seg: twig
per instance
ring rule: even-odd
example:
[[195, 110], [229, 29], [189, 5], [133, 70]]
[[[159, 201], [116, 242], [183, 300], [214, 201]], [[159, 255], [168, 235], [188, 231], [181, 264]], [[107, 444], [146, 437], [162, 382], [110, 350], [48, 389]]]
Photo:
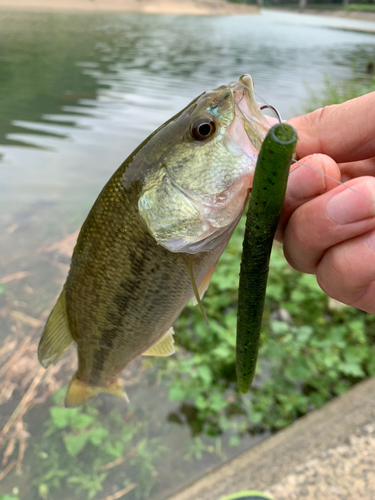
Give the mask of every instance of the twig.
[[15, 461], [13, 461], [8, 464], [8, 465], [0, 474], [0, 481], [2, 481], [7, 474], [15, 467], [17, 462]]
[[76, 231], [63, 239], [53, 244], [48, 247], [43, 249], [44, 252], [49, 253], [54, 252], [52, 251], [58, 250], [59, 252], [60, 253], [70, 257], [73, 251], [73, 249], [77, 239], [79, 231]]
[[30, 272], [25, 272], [19, 272], [9, 275], [6, 276], [0, 279], [0, 285], [9, 283], [16, 280], [22, 279], [33, 274]]
[[19, 475], [21, 472], [21, 465], [23, 461], [23, 460], [27, 445], [26, 446], [26, 442], [24, 439], [19, 441], [19, 450], [18, 457], [16, 463], [16, 471]]
[[14, 231], [18, 229], [19, 225], [16, 223], [13, 224], [6, 229], [6, 233], [8, 234], [12, 234]]
[[30, 336], [26, 336], [19, 346], [13, 357], [10, 358], [6, 364], [1, 367], [0, 372], [0, 378], [1, 378], [3, 374], [7, 372], [10, 365], [14, 365], [18, 360], [20, 358], [21, 358], [26, 349], [29, 345], [31, 340]]
[[0, 392], [0, 405], [9, 400], [17, 386], [16, 384], [9, 381], [5, 381], [2, 388]]
[[133, 456], [137, 451], [140, 446], [145, 440], [146, 439], [142, 439], [138, 444], [122, 457], [119, 458], [106, 464], [101, 467], [100, 466], [100, 471], [104, 471], [116, 467], [120, 465]]
[[11, 317], [20, 321], [25, 324], [29, 325], [32, 327], [37, 328], [43, 325], [44, 321], [41, 320], [25, 314], [20, 311], [12, 311], [11, 316]]
[[131, 483], [125, 488], [119, 491], [112, 495], [107, 496], [104, 500], [116, 500], [123, 497], [124, 496], [129, 492], [134, 489], [137, 485], [137, 483]]
[[8, 336], [5, 340], [3, 345], [1, 349], [0, 350], [0, 359], [6, 354], [10, 351], [13, 351], [15, 348], [17, 344], [17, 342], [15, 341], [8, 340], [9, 338]]
[[41, 367], [37, 373], [25, 394], [5, 425], [0, 434], [0, 436], [6, 435], [13, 423], [17, 418], [22, 417], [26, 410], [29, 402], [34, 395], [35, 388], [37, 387], [43, 377], [44, 373], [45, 373], [45, 369]]
[[3, 454], [2, 466], [3, 465], [4, 467], [7, 463], [9, 458], [12, 454], [14, 450], [16, 442], [16, 438], [14, 437], [12, 437], [9, 441], [7, 446]]

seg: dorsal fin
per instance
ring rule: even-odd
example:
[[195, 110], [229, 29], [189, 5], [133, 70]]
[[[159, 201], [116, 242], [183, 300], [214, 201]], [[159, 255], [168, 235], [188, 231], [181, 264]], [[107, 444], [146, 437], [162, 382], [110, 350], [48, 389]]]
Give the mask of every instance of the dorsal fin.
[[63, 289], [46, 323], [38, 348], [38, 357], [39, 361], [44, 368], [46, 368], [60, 357], [71, 344], [73, 341], [68, 322], [66, 311], [65, 293]]
[[148, 356], [159, 356], [163, 357], [168, 356], [175, 353], [174, 345], [174, 341], [173, 337], [174, 333], [173, 326], [163, 336], [160, 340], [153, 345], [146, 351], [141, 355]]
[[190, 253], [187, 258], [188, 268], [188, 270], [194, 294], [196, 300], [203, 317], [205, 321], [207, 326], [209, 327], [209, 323], [202, 304], [198, 290], [195, 279], [194, 270], [194, 266], [193, 257]]

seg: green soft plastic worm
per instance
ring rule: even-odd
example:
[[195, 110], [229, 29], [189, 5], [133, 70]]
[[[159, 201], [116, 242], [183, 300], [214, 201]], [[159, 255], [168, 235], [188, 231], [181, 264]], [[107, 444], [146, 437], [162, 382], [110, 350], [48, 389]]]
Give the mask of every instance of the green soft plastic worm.
[[264, 305], [269, 266], [269, 262], [274, 236], [283, 207], [290, 165], [295, 149], [297, 141], [297, 134], [294, 128], [287, 124], [279, 123], [270, 129], [262, 145], [257, 162], [247, 215], [239, 282], [238, 312], [236, 354], [236, 366], [239, 389], [242, 394], [247, 393], [251, 385], [255, 371]]

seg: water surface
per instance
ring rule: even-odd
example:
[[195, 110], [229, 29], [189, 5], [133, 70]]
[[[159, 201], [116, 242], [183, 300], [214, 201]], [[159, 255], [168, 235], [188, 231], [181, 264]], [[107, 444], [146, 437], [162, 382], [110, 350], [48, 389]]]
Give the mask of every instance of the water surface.
[[32, 202], [36, 200], [58, 200], [62, 203], [87, 203], [88, 207], [105, 181], [136, 145], [159, 125], [204, 90], [235, 80], [246, 71], [253, 76], [259, 98], [277, 107], [285, 119], [299, 111], [303, 100], [308, 99], [307, 83], [318, 93], [327, 74], [335, 84], [352, 77], [352, 68], [359, 74], [364, 72], [367, 60], [373, 55], [373, 35], [332, 30], [330, 26], [362, 23], [357, 21], [271, 12], [265, 12], [259, 16], [205, 17], [184, 16], [103, 14], [0, 13], [0, 156], [0, 198], [2, 203]]

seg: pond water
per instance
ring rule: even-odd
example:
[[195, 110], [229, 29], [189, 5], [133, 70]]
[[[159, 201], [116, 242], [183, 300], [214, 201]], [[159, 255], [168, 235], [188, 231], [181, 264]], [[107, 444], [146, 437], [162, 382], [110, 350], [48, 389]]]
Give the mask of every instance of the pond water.
[[[374, 38], [371, 34], [343, 31], [332, 28], [371, 26], [365, 22], [264, 11], [260, 16], [205, 17], [156, 15], [25, 13], [0, 12], [0, 341], [15, 339], [26, 354], [25, 337], [32, 343], [40, 333], [42, 325], [64, 280], [75, 235], [100, 190], [111, 174], [145, 137], [204, 90], [235, 80], [244, 72], [253, 75], [259, 100], [274, 105], [285, 118], [301, 111], [302, 103], [309, 100], [309, 87], [318, 94], [327, 74], [333, 83], [364, 74], [367, 61], [374, 55]], [[85, 499], [91, 490], [99, 500], [128, 487], [127, 498], [164, 499], [204, 473], [264, 438], [267, 434], [245, 436], [240, 444], [229, 446], [225, 440], [206, 443], [191, 440], [189, 429], [166, 421], [179, 405], [168, 402], [167, 391], [160, 386], [152, 367], [136, 362], [129, 373], [137, 383], [129, 389], [133, 407], [129, 411], [104, 396], [97, 405], [98, 413], [86, 416], [86, 424], [71, 424], [72, 434], [64, 423], [66, 416], [56, 410], [54, 425], [47, 432], [60, 443], [48, 444], [48, 450], [37, 447], [45, 436], [50, 400], [28, 411], [22, 431], [30, 434], [35, 444], [28, 444], [21, 474], [19, 464], [0, 482], [0, 494], [10, 493], [13, 487], [19, 488], [19, 497], [25, 499], [70, 498], [63, 485], [59, 446], [69, 447], [80, 435], [80, 428], [92, 433], [92, 448], [102, 443], [103, 433], [92, 422], [114, 412], [121, 413], [128, 433], [120, 438], [133, 445], [118, 452], [124, 460], [110, 467], [98, 466], [95, 470], [98, 477], [117, 467], [120, 471], [115, 483], [104, 480], [104, 492], [94, 488], [95, 478], [79, 476], [72, 483], [83, 489], [75, 498]], [[13, 397], [0, 406], [0, 425], [5, 424], [21, 399], [27, 388], [19, 381], [20, 391], [9, 385]], [[137, 469], [137, 484], [146, 483], [143, 489], [132, 488], [133, 475], [126, 476], [128, 465]], [[44, 389], [48, 393], [60, 385], [57, 375]], [[111, 433], [122, 432], [112, 415]], [[37, 375], [39, 368], [30, 361], [30, 370]], [[37, 477], [33, 461], [42, 463]], [[73, 368], [67, 363], [65, 370], [71, 376]], [[20, 432], [15, 450], [25, 435]], [[79, 456], [70, 447], [70, 457]]]

